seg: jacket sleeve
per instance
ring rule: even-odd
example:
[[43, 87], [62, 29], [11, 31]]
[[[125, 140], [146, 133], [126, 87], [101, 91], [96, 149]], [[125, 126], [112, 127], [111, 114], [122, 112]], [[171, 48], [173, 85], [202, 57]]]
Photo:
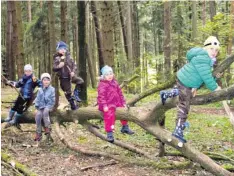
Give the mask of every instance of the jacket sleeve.
[[126, 103], [126, 102], [121, 89], [118, 83], [118, 87], [117, 90], [118, 88], [118, 93], [120, 97], [122, 105], [125, 105]]
[[106, 97], [106, 93], [105, 86], [101, 83], [99, 83], [98, 90], [98, 96], [97, 101], [98, 99], [98, 105], [104, 106], [102, 107], [109, 106], [107, 104]]
[[40, 94], [40, 89], [37, 94], [36, 98], [34, 102], [35, 102], [35, 108], [39, 110], [40, 106], [41, 97]]
[[53, 65], [53, 70], [54, 72], [58, 72], [61, 68], [59, 68], [60, 58], [59, 56], [54, 56]]
[[50, 95], [50, 100], [48, 104], [47, 103], [47, 107], [50, 109], [54, 109], [53, 108], [55, 104], [55, 89], [56, 88], [52, 87]]
[[18, 82], [14, 82], [15, 87], [18, 88], [22, 87], [24, 84], [22, 77]]
[[205, 58], [201, 56], [200, 57], [198, 56], [199, 57], [195, 58], [196, 60], [193, 64], [198, 72], [198, 73], [208, 89], [212, 91], [213, 91], [217, 88], [217, 84], [213, 76], [212, 75], [211, 68], [209, 60], [211, 58]]

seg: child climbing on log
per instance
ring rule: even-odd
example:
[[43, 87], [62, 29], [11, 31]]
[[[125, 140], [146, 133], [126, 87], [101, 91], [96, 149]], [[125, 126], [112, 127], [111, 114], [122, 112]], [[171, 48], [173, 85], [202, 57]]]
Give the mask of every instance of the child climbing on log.
[[[76, 65], [70, 55], [67, 44], [62, 41], [61, 41], [57, 43], [56, 51], [57, 50], [56, 54], [54, 54], [54, 58], [53, 71], [56, 72], [60, 80], [60, 86], [64, 92], [65, 94], [66, 99], [67, 99], [71, 106], [71, 109], [74, 110], [78, 109], [78, 107], [76, 103], [73, 101], [81, 102], [81, 100], [79, 97], [79, 95], [82, 90], [82, 86], [81, 86], [83, 83], [84, 82], [82, 78], [76, 76], [76, 72], [77, 68]], [[72, 96], [71, 83], [75, 83], [76, 85], [73, 94], [75, 96]]]
[[24, 74], [22, 78], [17, 82], [9, 81], [6, 82], [6, 84], [12, 87], [20, 88], [20, 92], [13, 106], [10, 111], [8, 116], [5, 120], [5, 122], [9, 123], [5, 126], [18, 125], [19, 121], [22, 116], [23, 112], [26, 111], [33, 97], [33, 92], [36, 87], [41, 87], [41, 81], [36, 78], [33, 74], [33, 70], [31, 65], [29, 64], [28, 64], [24, 66]]
[[40, 88], [37, 94], [37, 96], [35, 100], [35, 106], [37, 110], [35, 118], [36, 124], [36, 135], [34, 139], [34, 140], [39, 142], [42, 138], [42, 118], [44, 123], [45, 129], [45, 135], [50, 135], [51, 129], [51, 124], [50, 120], [49, 113], [53, 108], [55, 104], [55, 88], [50, 85], [51, 81], [51, 77], [50, 74], [46, 73], [41, 74], [42, 88]]
[[[126, 103], [120, 87], [117, 81], [115, 80], [112, 68], [106, 65], [101, 70], [102, 75], [98, 86], [98, 95], [97, 100], [99, 108], [100, 111], [103, 112], [104, 120], [105, 130], [107, 133], [107, 140], [110, 142], [114, 142], [114, 138], [113, 134], [115, 122], [115, 116], [116, 108], [119, 107], [126, 107]], [[126, 120], [121, 120], [122, 127], [121, 130], [122, 133], [125, 133], [131, 135], [135, 133], [129, 128], [128, 123]]]
[[172, 135], [179, 139], [182, 143], [186, 143], [186, 140], [184, 138], [183, 132], [186, 127], [186, 120], [189, 112], [190, 106], [190, 99], [196, 95], [196, 89], [200, 87], [204, 83], [208, 89], [212, 91], [216, 91], [221, 89], [217, 84], [215, 79], [212, 75], [212, 71], [211, 70], [213, 66], [215, 60], [220, 48], [220, 43], [215, 36], [209, 36], [204, 43], [204, 48], [198, 48], [198, 47], [190, 49], [187, 53], [186, 57], [189, 62], [181, 68], [177, 73], [177, 85], [179, 92], [179, 102], [177, 108], [177, 113], [176, 126]]

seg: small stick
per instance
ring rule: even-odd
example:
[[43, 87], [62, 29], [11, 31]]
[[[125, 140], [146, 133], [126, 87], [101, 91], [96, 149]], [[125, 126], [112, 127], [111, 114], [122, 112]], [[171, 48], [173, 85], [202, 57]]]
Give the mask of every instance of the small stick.
[[86, 170], [98, 167], [104, 167], [105, 166], [117, 164], [119, 162], [117, 162], [113, 160], [111, 161], [106, 163], [102, 163], [91, 165], [84, 167], [83, 167], [79, 170], [83, 171], [87, 171]]

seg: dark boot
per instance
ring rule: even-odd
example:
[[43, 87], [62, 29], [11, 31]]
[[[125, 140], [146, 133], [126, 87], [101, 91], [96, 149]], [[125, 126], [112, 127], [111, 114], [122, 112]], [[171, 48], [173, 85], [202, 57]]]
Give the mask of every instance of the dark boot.
[[11, 109], [8, 116], [4, 121], [7, 122], [11, 121], [14, 116], [15, 112], [15, 111]]
[[82, 101], [79, 97], [79, 95], [80, 91], [76, 88], [75, 88], [73, 93], [74, 97], [77, 102], [82, 102]]
[[42, 137], [42, 134], [40, 133], [36, 133], [34, 140], [35, 141], [41, 141]]
[[71, 106], [72, 111], [73, 110], [77, 110], [78, 108], [78, 107], [75, 103], [73, 99], [71, 98], [69, 101], [69, 102]]
[[128, 125], [123, 125], [121, 129], [121, 132], [124, 133], [131, 135], [135, 133], [130, 129]]
[[171, 98], [179, 95], [179, 91], [178, 88], [174, 88], [170, 90], [166, 90], [160, 91], [160, 95], [163, 106], [164, 105], [167, 99], [167, 98]]
[[114, 141], [114, 139], [113, 132], [107, 132], [107, 138], [108, 142], [109, 142], [113, 143]]
[[182, 142], [185, 143], [187, 142], [185, 138], [184, 140], [184, 136], [183, 132], [186, 127], [190, 127], [189, 126], [188, 122], [185, 122], [185, 123], [181, 125], [177, 125], [172, 135], [174, 136]]

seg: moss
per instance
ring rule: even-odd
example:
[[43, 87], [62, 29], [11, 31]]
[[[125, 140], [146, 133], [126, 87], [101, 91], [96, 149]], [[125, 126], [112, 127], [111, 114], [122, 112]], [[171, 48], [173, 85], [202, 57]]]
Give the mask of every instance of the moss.
[[24, 165], [15, 160], [14, 160], [7, 154], [3, 152], [1, 152], [1, 159], [9, 164], [13, 163], [12, 162], [12, 160], [15, 164], [15, 168], [24, 174], [24, 175], [29, 176], [37, 176], [37, 174], [36, 174], [31, 171]]

